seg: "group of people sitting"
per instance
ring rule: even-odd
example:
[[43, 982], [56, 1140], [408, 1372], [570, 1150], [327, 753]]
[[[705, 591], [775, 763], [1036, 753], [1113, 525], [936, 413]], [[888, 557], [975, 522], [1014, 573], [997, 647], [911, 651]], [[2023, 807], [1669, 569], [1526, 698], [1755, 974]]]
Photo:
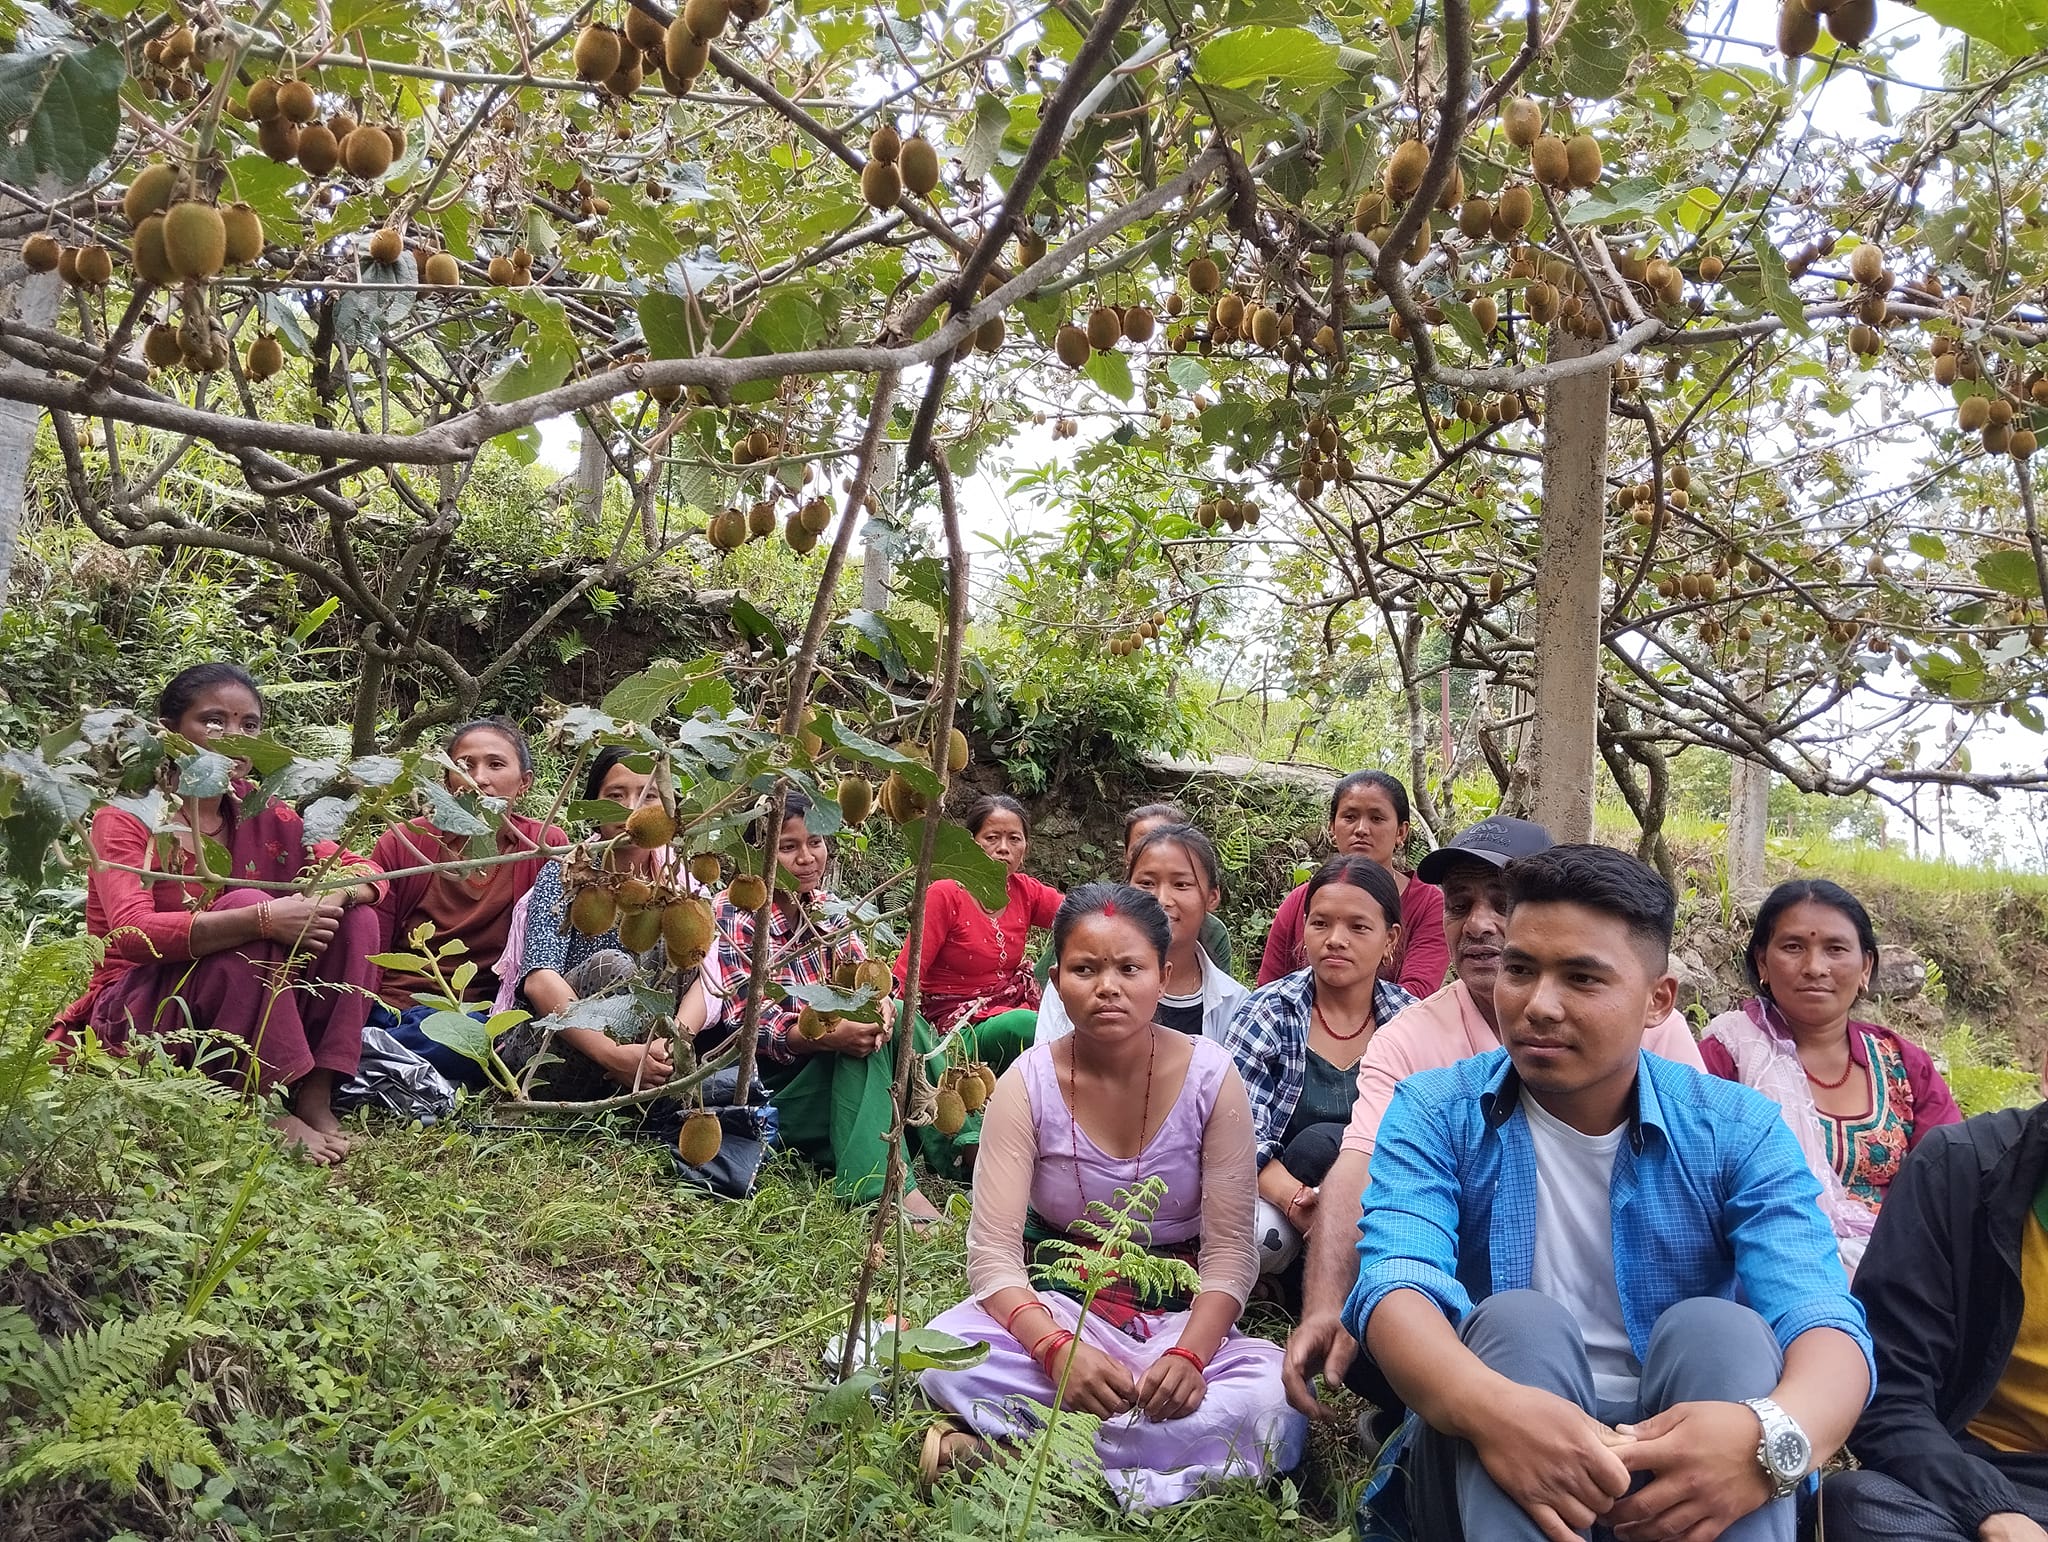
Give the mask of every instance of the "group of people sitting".
[[[1854, 896], [1824, 879], [1784, 883], [1760, 907], [1745, 960], [1753, 994], [1693, 1037], [1668, 963], [1677, 899], [1654, 869], [1607, 847], [1558, 845], [1536, 824], [1489, 817], [1407, 869], [1408, 798], [1395, 777], [1362, 771], [1339, 782], [1330, 805], [1331, 856], [1279, 909], [1252, 990], [1234, 979], [1216, 847], [1176, 806], [1148, 804], [1127, 817], [1122, 877], [1065, 895], [1025, 874], [1029, 819], [1014, 799], [983, 797], [965, 823], [1010, 878], [998, 912], [946, 879], [927, 893], [912, 1044], [928, 1065], [973, 1058], [1001, 1072], [985, 1111], [953, 1134], [916, 1130], [927, 1166], [972, 1177], [967, 1299], [932, 1325], [989, 1347], [979, 1364], [923, 1376], [942, 1417], [924, 1442], [925, 1475], [1002, 1456], [1059, 1404], [1094, 1416], [1105, 1475], [1128, 1504], [1167, 1505], [1223, 1478], [1289, 1470], [1340, 1384], [1364, 1396], [1360, 1430], [1381, 1444], [1358, 1521], [1366, 1538], [1789, 1538], [1817, 1487], [1829, 1538], [2048, 1538], [2048, 1105], [1963, 1122], [1938, 1069], [1913, 1042], [1855, 1016], [1878, 956], [1872, 920]], [[370, 962], [424, 921], [465, 947], [467, 999], [550, 1014], [662, 965], [569, 924], [564, 831], [510, 814], [487, 861], [422, 819], [385, 833], [364, 859], [307, 838], [290, 809], [234, 796], [182, 797], [169, 785], [175, 846], [123, 807], [94, 816], [87, 925], [110, 946], [87, 991], [57, 1025], [112, 1045], [190, 1025], [242, 1042], [259, 1083], [287, 1091], [283, 1131], [320, 1162], [348, 1149], [330, 1102], [371, 1017], [458, 1076], [468, 1071], [420, 1029], [445, 984]], [[830, 900], [831, 847], [791, 795], [772, 843], [785, 880], [772, 907], [757, 1052], [785, 1143], [824, 1169], [847, 1201], [878, 1196], [892, 1133], [892, 1008], [803, 1030], [788, 986], [835, 979], [866, 954]], [[1083, 1300], [1054, 1255], [1147, 1179], [1161, 1190], [1146, 1240], [1193, 1284], [1161, 1292], [1096, 1279]], [[752, 970], [755, 914], [719, 897], [711, 953], [675, 990], [679, 1026], [703, 1045], [730, 1038]], [[163, 725], [197, 744], [262, 728], [261, 692], [239, 668], [207, 664], [173, 679], [158, 706]], [[669, 1037], [564, 1028], [552, 1074], [571, 1097], [665, 1080]], [[516, 728], [487, 719], [450, 736], [451, 783], [515, 805], [532, 785], [532, 759]], [[622, 751], [598, 757], [584, 792], [631, 810], [647, 782]], [[320, 896], [201, 885], [200, 853], [219, 849], [239, 880], [330, 880]], [[1245, 1303], [1263, 1291], [1299, 1304], [1284, 1347], [1238, 1328]], [[604, 859], [655, 865], [606, 829]], [[912, 1181], [902, 1203], [913, 1220], [940, 1215]], [[1845, 1442], [1862, 1466], [1813, 1482]]]

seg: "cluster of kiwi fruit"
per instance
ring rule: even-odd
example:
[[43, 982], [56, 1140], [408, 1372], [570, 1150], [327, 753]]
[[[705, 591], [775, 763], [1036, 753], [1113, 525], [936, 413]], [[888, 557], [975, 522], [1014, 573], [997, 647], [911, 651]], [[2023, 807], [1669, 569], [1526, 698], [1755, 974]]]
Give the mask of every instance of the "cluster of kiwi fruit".
[[[1656, 490], [1650, 481], [1621, 486], [1613, 495], [1612, 506], [1616, 514], [1633, 519], [1633, 523], [1644, 528], [1659, 528], [1659, 516], [1656, 506]], [[1691, 508], [1695, 498], [1692, 475], [1688, 466], [1680, 461], [1667, 466], [1665, 473], [1665, 506], [1668, 511], [1684, 512]]]
[[968, 1115], [983, 1108], [993, 1095], [997, 1080], [993, 1069], [984, 1062], [976, 1061], [951, 1065], [942, 1073], [936, 1091], [931, 1127], [939, 1134], [948, 1137], [958, 1134], [965, 1124]]
[[[1052, 426], [1054, 439], [1069, 439], [1077, 436], [1079, 431], [1079, 422], [1075, 419], [1063, 416], [1053, 421]], [[1042, 425], [1047, 421], [1045, 414], [1041, 412], [1034, 415], [1034, 422]]]
[[576, 76], [612, 102], [633, 98], [649, 75], [657, 76], [668, 93], [679, 98], [691, 91], [709, 63], [711, 47], [734, 21], [743, 25], [764, 19], [770, 8], [769, 0], [689, 0], [672, 24], [630, 2], [623, 7], [620, 26], [593, 21], [578, 32], [571, 48]]
[[1158, 318], [1153, 308], [1142, 299], [1124, 307], [1100, 302], [1090, 310], [1084, 325], [1069, 321], [1057, 329], [1054, 342], [1055, 352], [1061, 362], [1076, 370], [1085, 366], [1094, 353], [1112, 351], [1125, 340], [1140, 346], [1150, 342], [1157, 334]]
[[[463, 281], [460, 264], [453, 254], [443, 250], [435, 250], [416, 243], [408, 244], [399, 226], [387, 224], [378, 228], [363, 241], [361, 249], [364, 262], [379, 268], [394, 268], [409, 249], [412, 253], [422, 293], [461, 286]], [[396, 278], [397, 274], [381, 275], [371, 273], [364, 276], [373, 279], [380, 277]]]
[[1777, 36], [1779, 52], [1790, 59], [1804, 56], [1816, 46], [1823, 21], [1834, 42], [1846, 47], [1860, 47], [1874, 33], [1876, 22], [1876, 0], [1780, 0]]
[[1302, 501], [1308, 502], [1320, 497], [1330, 482], [1349, 482], [1356, 470], [1336, 423], [1325, 413], [1318, 411], [1309, 415], [1304, 424], [1304, 432], [1297, 458], [1295, 491]]
[[1160, 635], [1165, 623], [1164, 614], [1155, 611], [1131, 627], [1127, 632], [1111, 637], [1106, 645], [1108, 652], [1114, 657], [1127, 657], [1136, 652], [1149, 640], [1155, 639]]
[[[617, 927], [622, 948], [637, 955], [661, 946], [670, 966], [687, 971], [701, 963], [712, 941], [713, 917], [710, 905], [699, 895], [666, 880], [601, 868], [589, 854], [580, 851], [571, 861], [565, 880], [570, 894], [569, 924], [583, 936], [599, 937]], [[625, 838], [635, 849], [654, 850], [668, 847], [678, 834], [675, 816], [657, 800], [635, 809], [626, 822]], [[721, 871], [718, 857], [707, 853], [690, 859], [688, 874], [699, 883], [716, 883]]]
[[868, 155], [860, 176], [861, 193], [868, 204], [881, 211], [895, 208], [905, 192], [928, 199], [940, 180], [940, 164], [936, 149], [924, 136], [914, 133], [906, 140], [893, 125], [882, 123], [869, 135]]
[[140, 54], [141, 63], [135, 74], [139, 83], [161, 101], [186, 102], [193, 99], [204, 81], [205, 66], [219, 56], [222, 39], [217, 30], [199, 33], [184, 19], [165, 18], [171, 23], [145, 41]]
[[1256, 502], [1231, 489], [1219, 489], [1197, 503], [1194, 513], [1195, 520], [1205, 529], [1214, 529], [1220, 522], [1235, 532], [1257, 523], [1261, 516], [1261, 508]]
[[534, 259], [530, 250], [520, 243], [507, 252], [494, 255], [486, 263], [486, 278], [493, 287], [526, 287], [534, 281]]
[[[887, 964], [877, 959], [842, 959], [834, 962], [828, 977], [834, 989], [844, 992], [867, 990], [878, 1001], [890, 995], [893, 985], [893, 977]], [[836, 1019], [805, 1003], [799, 1010], [796, 1030], [804, 1038], [814, 1040], [824, 1037], [831, 1029]]]
[[406, 131], [397, 124], [360, 123], [347, 109], [337, 109], [321, 121], [319, 97], [307, 79], [264, 76], [252, 83], [244, 101], [230, 104], [231, 114], [256, 124], [258, 145], [271, 160], [280, 163], [296, 161], [303, 171], [315, 179], [327, 177], [338, 168], [363, 181], [379, 181], [406, 151]]
[[1498, 396], [1482, 397], [1462, 393], [1453, 403], [1453, 414], [1459, 420], [1477, 426], [1497, 426], [1525, 420], [1539, 427], [1542, 420], [1540, 400], [1519, 391]]
[[732, 505], [712, 516], [705, 533], [712, 546], [722, 552], [733, 552], [751, 540], [769, 538], [780, 528], [789, 547], [802, 556], [812, 551], [833, 517], [833, 504], [823, 496], [814, 496], [799, 503], [783, 518], [772, 497], [756, 500], [746, 511]]

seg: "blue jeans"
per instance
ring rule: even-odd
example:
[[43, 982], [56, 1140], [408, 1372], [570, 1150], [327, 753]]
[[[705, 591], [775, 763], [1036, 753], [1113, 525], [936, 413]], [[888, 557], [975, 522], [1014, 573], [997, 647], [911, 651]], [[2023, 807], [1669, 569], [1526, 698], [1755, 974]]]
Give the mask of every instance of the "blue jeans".
[[[1460, 1331], [1466, 1347], [1491, 1368], [1512, 1380], [1552, 1392], [1608, 1423], [1634, 1422], [1682, 1402], [1744, 1399], [1770, 1395], [1781, 1374], [1782, 1354], [1768, 1326], [1753, 1310], [1726, 1300], [1696, 1297], [1668, 1308], [1655, 1326], [1643, 1363], [1637, 1405], [1624, 1407], [1599, 1401], [1577, 1322], [1562, 1304], [1533, 1290], [1516, 1290], [1490, 1296], [1469, 1314]], [[1495, 1484], [1470, 1444], [1423, 1426], [1411, 1452], [1410, 1510], [1416, 1538], [1439, 1542], [1541, 1542], [1542, 1532], [1518, 1504]], [[1765, 1504], [1723, 1531], [1722, 1542], [1793, 1542], [1796, 1502], [1789, 1498]], [[1596, 1525], [1593, 1536], [1609, 1535]]]
[[371, 1009], [369, 1024], [382, 1028], [406, 1048], [429, 1062], [456, 1087], [474, 1091], [489, 1087], [489, 1082], [482, 1066], [468, 1056], [438, 1042], [422, 1031], [420, 1024], [438, 1009], [420, 1005], [408, 1006], [401, 1015], [381, 1001]]

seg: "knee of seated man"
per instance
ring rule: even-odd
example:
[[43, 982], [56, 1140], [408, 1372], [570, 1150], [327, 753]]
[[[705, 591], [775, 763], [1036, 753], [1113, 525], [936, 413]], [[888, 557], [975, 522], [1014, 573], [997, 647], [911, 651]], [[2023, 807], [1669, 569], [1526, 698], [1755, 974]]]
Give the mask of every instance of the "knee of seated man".
[[1664, 1312], [1653, 1329], [1645, 1360], [1645, 1372], [1675, 1356], [1684, 1356], [1688, 1398], [1732, 1400], [1767, 1395], [1775, 1384], [1784, 1358], [1770, 1327], [1753, 1309], [1734, 1301], [1709, 1296], [1680, 1301]]
[[1575, 1339], [1580, 1337], [1579, 1327], [1569, 1308], [1554, 1298], [1532, 1288], [1497, 1292], [1478, 1302], [1468, 1314], [1460, 1328], [1461, 1336], [1469, 1346], [1476, 1339], [1499, 1334], [1512, 1341], [1549, 1333], [1569, 1334]]

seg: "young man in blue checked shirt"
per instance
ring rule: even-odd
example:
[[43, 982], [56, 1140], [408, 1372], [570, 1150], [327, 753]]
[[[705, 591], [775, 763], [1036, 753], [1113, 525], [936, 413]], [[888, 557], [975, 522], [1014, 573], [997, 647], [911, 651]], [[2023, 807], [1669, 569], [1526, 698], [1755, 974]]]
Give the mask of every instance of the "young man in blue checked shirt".
[[1872, 1389], [1871, 1346], [1862, 1310], [1850, 1295], [1811, 1176], [1777, 1108], [1752, 1090], [1642, 1052], [1643, 1031], [1671, 1011], [1676, 987], [1667, 962], [1676, 901], [1664, 879], [1638, 860], [1600, 846], [1556, 846], [1507, 867], [1510, 912], [1495, 995], [1503, 1048], [1403, 1082], [1380, 1128], [1362, 1229], [1360, 1273], [1344, 1321], [1412, 1412], [1362, 1501], [1362, 1534], [1443, 1542], [1610, 1536], [1621, 1542], [1792, 1542], [1796, 1487], [1844, 1441]]

